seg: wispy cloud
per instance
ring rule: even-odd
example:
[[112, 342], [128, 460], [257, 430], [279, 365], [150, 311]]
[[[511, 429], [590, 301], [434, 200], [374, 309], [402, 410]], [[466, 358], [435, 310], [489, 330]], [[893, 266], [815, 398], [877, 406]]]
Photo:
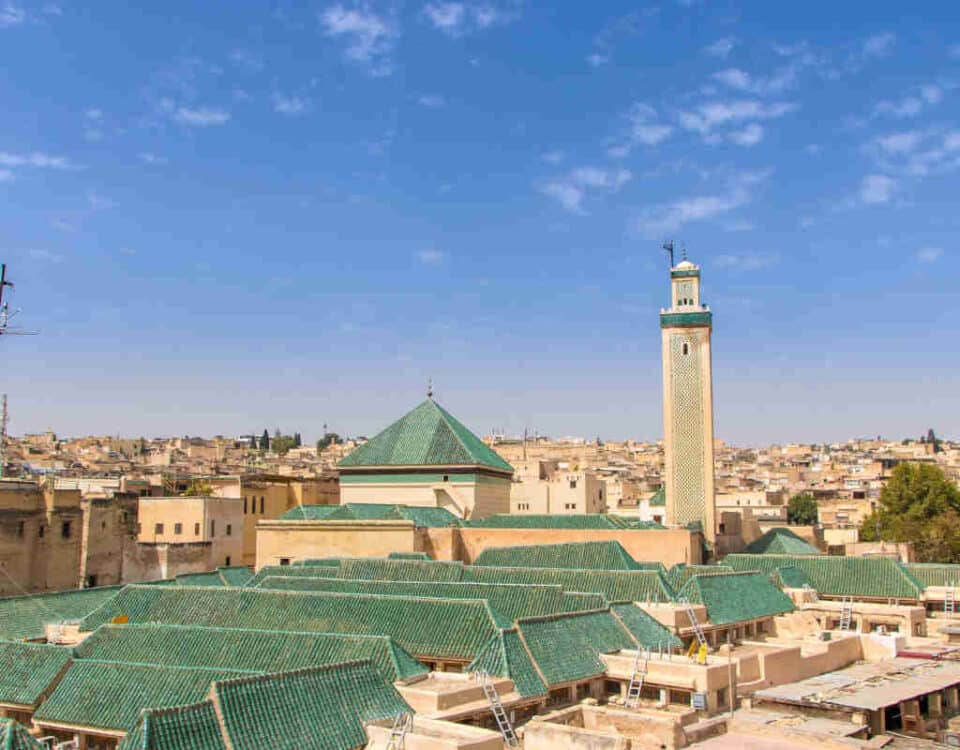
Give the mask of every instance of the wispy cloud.
[[882, 115], [889, 115], [900, 118], [908, 118], [917, 116], [926, 108], [938, 104], [942, 101], [944, 94], [942, 87], [935, 84], [926, 84], [907, 95], [897, 100], [885, 100], [878, 103], [875, 108], [875, 114]]
[[142, 152], [137, 155], [138, 159], [144, 163], [150, 165], [155, 165], [166, 164], [168, 160], [164, 157], [158, 155], [151, 152]]
[[39, 248], [27, 249], [27, 255], [33, 260], [43, 263], [59, 263], [63, 260], [63, 256], [47, 249]]
[[0, 169], [0, 182], [8, 182], [14, 180], [14, 174], [12, 170], [8, 169]]
[[651, 206], [643, 209], [633, 222], [635, 229], [646, 237], [656, 238], [677, 230], [686, 224], [713, 219], [727, 214], [751, 202], [755, 188], [769, 177], [770, 171], [739, 172], [728, 179], [724, 190], [709, 194], [696, 195], [661, 204]]
[[603, 192], [614, 193], [621, 189], [633, 176], [628, 170], [620, 168], [609, 169], [592, 166], [585, 166], [573, 170], [561, 177], [546, 181], [538, 187], [540, 192], [556, 201], [566, 210], [572, 213], [582, 213], [584, 201], [591, 192]]
[[709, 56], [721, 59], [726, 59], [732, 51], [736, 45], [736, 39], [732, 37], [723, 37], [704, 48], [703, 53]]
[[645, 103], [635, 103], [627, 115], [628, 123], [628, 129], [621, 141], [608, 149], [608, 154], [616, 158], [622, 158], [629, 155], [633, 148], [639, 145], [649, 147], [657, 146], [668, 138], [673, 133], [674, 127], [661, 120], [655, 108]]
[[[745, 122], [780, 118], [796, 109], [796, 105], [788, 102], [777, 102], [767, 103], [753, 99], [741, 99], [743, 100], [717, 101], [705, 103], [693, 110], [681, 111], [678, 115], [679, 122], [684, 129], [697, 132], [706, 137], [711, 136], [716, 130], [725, 126]], [[752, 135], [756, 136], [757, 132], [753, 131]], [[758, 134], [762, 137], [762, 131]]]
[[778, 259], [777, 254], [746, 252], [748, 253], [728, 254], [723, 254], [716, 257], [714, 262], [720, 268], [739, 271], [754, 271], [773, 266]]
[[943, 256], [943, 248], [929, 246], [920, 249], [916, 254], [916, 257], [919, 262], [926, 263], [933, 263]]
[[545, 161], [552, 164], [559, 164], [564, 160], [565, 156], [564, 152], [559, 150], [553, 150], [542, 154], [541, 158]]
[[454, 38], [485, 30], [493, 26], [508, 23], [517, 17], [517, 12], [513, 8], [497, 7], [489, 3], [457, 2], [427, 3], [423, 9], [423, 15], [434, 28]]
[[227, 123], [231, 117], [230, 113], [225, 110], [209, 107], [180, 107], [175, 110], [173, 117], [176, 121], [192, 127], [206, 127], [223, 125]]
[[920, 131], [916, 130], [911, 131], [899, 132], [879, 137], [875, 141], [877, 146], [886, 154], [891, 155], [895, 155], [908, 154], [913, 152], [919, 147], [925, 135]]
[[895, 34], [891, 32], [883, 32], [871, 36], [864, 40], [861, 47], [861, 54], [864, 59], [877, 59], [885, 57], [892, 53], [894, 47], [897, 39]]
[[422, 264], [427, 265], [440, 265], [446, 258], [446, 254], [443, 252], [434, 248], [429, 248], [418, 251], [415, 255], [416, 259]]
[[0, 6], [0, 29], [21, 25], [27, 20], [27, 13], [21, 8], [11, 3], [6, 3]]
[[645, 29], [645, 22], [659, 14], [659, 8], [655, 6], [650, 6], [642, 10], [633, 11], [616, 17], [606, 22], [594, 38], [593, 45], [594, 51], [585, 58], [590, 67], [600, 67], [611, 60], [617, 48], [625, 41], [642, 33]]
[[116, 202], [109, 198], [92, 190], [88, 190], [86, 193], [87, 200], [91, 211], [99, 211], [108, 210], [116, 207]]
[[378, 77], [389, 75], [393, 72], [392, 52], [399, 32], [394, 22], [385, 15], [379, 15], [365, 6], [350, 9], [338, 4], [329, 7], [318, 16], [324, 35], [342, 40], [345, 45], [344, 54], [349, 61], [363, 65], [370, 75]]
[[30, 167], [44, 169], [56, 169], [63, 170], [77, 167], [66, 157], [50, 155], [42, 152], [35, 152], [20, 154], [5, 152], [0, 152], [0, 167]]
[[960, 131], [945, 131], [935, 126], [924, 130], [915, 129], [878, 136], [866, 147], [866, 151], [873, 155], [879, 169], [888, 173], [895, 173], [916, 178], [922, 178], [932, 174], [945, 174], [960, 169]]
[[741, 130], [736, 131], [729, 133], [729, 139], [734, 143], [741, 146], [749, 147], [757, 144], [763, 139], [764, 133], [764, 129], [759, 123], [750, 123]]
[[422, 106], [433, 109], [441, 108], [445, 106], [446, 102], [442, 95], [432, 94], [423, 94], [418, 99], [418, 103]]
[[897, 187], [897, 180], [885, 175], [874, 174], [865, 176], [861, 182], [860, 191], [860, 198], [863, 203], [869, 205], [884, 204], [889, 202], [892, 198]]
[[264, 69], [264, 64], [262, 58], [255, 53], [245, 49], [234, 49], [229, 56], [230, 61], [240, 68], [244, 69], [251, 72], [258, 72]]
[[310, 105], [308, 100], [295, 95], [286, 95], [275, 91], [272, 97], [274, 111], [284, 115], [293, 116], [299, 115], [308, 111]]

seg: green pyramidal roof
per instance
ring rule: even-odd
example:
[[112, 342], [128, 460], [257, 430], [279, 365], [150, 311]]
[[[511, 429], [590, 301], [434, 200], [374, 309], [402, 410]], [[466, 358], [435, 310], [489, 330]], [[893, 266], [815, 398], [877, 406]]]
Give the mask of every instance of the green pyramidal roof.
[[467, 428], [431, 399], [427, 399], [417, 407], [341, 460], [338, 465], [342, 468], [420, 466], [481, 466], [511, 473], [514, 469]]

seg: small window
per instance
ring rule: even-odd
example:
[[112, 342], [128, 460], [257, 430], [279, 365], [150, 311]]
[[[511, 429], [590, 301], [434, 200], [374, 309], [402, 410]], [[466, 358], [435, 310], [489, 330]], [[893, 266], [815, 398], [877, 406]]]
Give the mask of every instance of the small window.
[[246, 514], [248, 513], [248, 501], [246, 496], [244, 496], [243, 503], [244, 501], [243, 508], [243, 513]]
[[63, 521], [61, 528], [61, 535], [63, 539], [71, 539], [71, 522], [67, 521]]
[[280, 558], [279, 564], [282, 566], [286, 566], [290, 565], [290, 558]]
[[685, 356], [689, 355], [689, 344], [685, 342], [682, 346], [682, 354]]
[[442, 480], [444, 482], [449, 482], [449, 475], [443, 475]]
[[210, 526], [210, 536], [213, 537], [215, 536], [215, 521], [211, 519]]
[[97, 575], [88, 575], [87, 578], [87, 588], [93, 588], [97, 586]]
[[570, 480], [569, 485], [570, 489], [576, 489], [577, 485], [577, 480]]
[[194, 530], [195, 536], [199, 536], [200, 534], [200, 523], [195, 523]]
[[107, 530], [106, 529], [107, 524], [106, 521], [102, 521], [101, 524], [101, 530], [103, 531]]
[[155, 525], [155, 535], [162, 535], [164, 532], [164, 524], [162, 523], [158, 523], [156, 524]]
[[230, 566], [231, 564], [231, 558], [230, 556], [226, 556], [225, 559], [225, 566]]
[[175, 523], [174, 528], [174, 535], [178, 535], [182, 534], [182, 523]]
[[264, 514], [265, 510], [264, 509], [265, 499], [262, 495], [260, 498], [260, 514]]
[[230, 524], [226, 524], [226, 527], [225, 532], [226, 536], [231, 536], [232, 534], [232, 525]]
[[18, 521], [17, 527], [16, 536], [21, 538], [24, 536], [25, 528], [25, 521]]

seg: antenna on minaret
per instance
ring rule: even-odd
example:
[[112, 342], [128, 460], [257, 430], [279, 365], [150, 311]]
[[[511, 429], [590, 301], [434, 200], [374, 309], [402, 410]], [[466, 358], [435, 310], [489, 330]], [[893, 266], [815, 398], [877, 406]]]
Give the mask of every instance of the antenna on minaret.
[[434, 395], [432, 383], [432, 378], [428, 378], [427, 395], [428, 399], [432, 400]]
[[10, 319], [16, 316], [20, 311], [16, 309], [12, 311], [9, 307], [9, 303], [3, 301], [4, 289], [8, 286], [12, 291], [14, 284], [6, 279], [6, 264], [0, 264], [0, 335], [36, 335], [37, 331], [30, 331], [23, 329], [10, 327], [9, 324]]
[[687, 256], [687, 250], [685, 246], [685, 244], [682, 249], [682, 261], [686, 261], [688, 259]]
[[672, 240], [668, 240], [663, 243], [662, 248], [664, 250], [669, 254], [670, 262], [670, 267], [673, 268], [675, 264], [674, 261], [674, 244]]

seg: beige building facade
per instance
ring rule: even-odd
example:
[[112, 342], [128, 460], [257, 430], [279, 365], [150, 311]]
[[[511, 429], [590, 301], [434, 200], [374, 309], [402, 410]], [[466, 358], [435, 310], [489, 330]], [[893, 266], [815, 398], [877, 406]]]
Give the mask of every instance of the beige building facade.
[[592, 472], [573, 469], [568, 462], [535, 460], [517, 463], [513, 482], [510, 488], [510, 512], [518, 514], [592, 514], [606, 512], [607, 499], [606, 494], [607, 483]]
[[198, 572], [241, 563], [243, 555], [243, 518], [242, 500], [238, 498], [206, 497], [179, 497], [144, 497], [139, 500], [139, 521], [138, 544], [159, 549], [182, 547], [191, 548], [189, 570], [172, 570], [165, 566], [159, 572], [159, 578], [168, 578], [184, 572]]

